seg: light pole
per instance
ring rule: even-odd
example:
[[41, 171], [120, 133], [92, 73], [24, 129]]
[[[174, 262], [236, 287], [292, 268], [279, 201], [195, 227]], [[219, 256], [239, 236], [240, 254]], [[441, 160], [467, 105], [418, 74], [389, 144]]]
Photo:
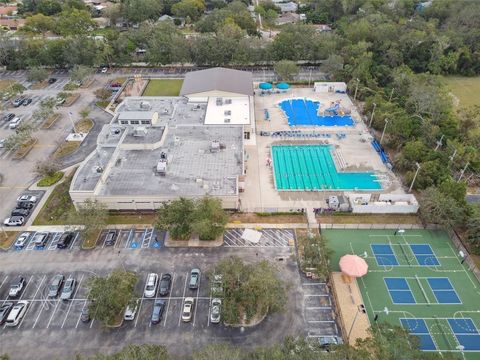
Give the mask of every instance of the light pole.
[[358, 89], [359, 83], [360, 81], [357, 77], [356, 81], [357, 81], [355, 89], [354, 97], [354, 101], [356, 100]]
[[414, 163], [416, 164], [417, 168], [413, 179], [409, 189], [409, 192], [411, 192], [413, 187], [419, 171], [421, 167], [419, 163], [418, 162]]
[[389, 97], [389, 101], [390, 103], [393, 97], [394, 89], [393, 87]]
[[457, 182], [461, 182], [460, 181], [462, 178], [466, 170], [469, 165], [469, 162], [467, 162], [465, 166], [462, 170], [459, 178], [457, 181]]
[[73, 127], [74, 133], [77, 134], [77, 133], [74, 122], [73, 123], [72, 114], [73, 116], [72, 112], [69, 111], [68, 113], [70, 121]]
[[375, 111], [377, 104], [375, 103], [373, 103], [373, 108], [370, 119], [369, 126], [370, 127], [371, 127], [373, 120]]
[[382, 144], [384, 137], [387, 125], [389, 121], [386, 117], [385, 122], [385, 124], [383, 129], [380, 141], [380, 144]]
[[366, 310], [364, 305], [362, 304], [357, 307], [357, 311], [354, 318], [351, 326], [348, 333], [347, 340], [350, 344], [350, 336], [356, 321], [359, 314], [361, 313], [366, 314]]
[[434, 151], [437, 151], [438, 150], [441, 145], [442, 147], [442, 141], [444, 137], [444, 135], [442, 134], [440, 139], [436, 142], [436, 146]]
[[457, 151], [457, 149], [455, 149], [453, 153], [449, 158], [449, 160], [451, 163], [454, 159], [456, 155]]

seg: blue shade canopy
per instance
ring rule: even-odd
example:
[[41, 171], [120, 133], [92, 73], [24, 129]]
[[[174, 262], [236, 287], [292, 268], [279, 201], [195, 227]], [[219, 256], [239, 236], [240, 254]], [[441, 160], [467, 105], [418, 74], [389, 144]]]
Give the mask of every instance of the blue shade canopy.
[[267, 82], [264, 82], [259, 84], [259, 88], [263, 90], [269, 90], [273, 88], [272, 84]]
[[277, 88], [281, 90], [285, 90], [289, 89], [290, 85], [286, 83], [282, 82], [283, 83], [278, 83], [276, 86]]

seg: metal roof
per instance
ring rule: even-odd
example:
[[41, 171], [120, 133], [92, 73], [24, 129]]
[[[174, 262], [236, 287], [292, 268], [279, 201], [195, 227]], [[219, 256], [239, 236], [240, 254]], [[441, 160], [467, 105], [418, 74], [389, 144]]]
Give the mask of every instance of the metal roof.
[[248, 72], [224, 68], [218, 67], [191, 72], [186, 75], [180, 92], [181, 96], [217, 90], [220, 91], [235, 93], [243, 95], [253, 96], [253, 80], [252, 73]]

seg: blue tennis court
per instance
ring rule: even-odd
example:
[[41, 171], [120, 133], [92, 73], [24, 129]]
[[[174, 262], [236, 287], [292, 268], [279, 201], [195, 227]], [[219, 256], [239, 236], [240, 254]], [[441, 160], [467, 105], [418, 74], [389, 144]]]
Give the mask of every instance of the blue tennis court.
[[440, 278], [428, 278], [427, 280], [436, 298], [438, 303], [443, 304], [460, 304], [462, 303], [459, 298], [449, 279], [445, 277]]
[[480, 351], [480, 335], [472, 319], [470, 318], [449, 318], [448, 322], [452, 330], [460, 345], [464, 346], [464, 351]]
[[424, 319], [414, 318], [400, 318], [400, 323], [401, 321], [402, 326], [408, 330], [410, 334], [417, 336], [420, 340], [420, 349], [426, 351], [433, 351], [437, 349], [437, 348], [431, 336], [427, 326]]
[[385, 283], [392, 300], [393, 304], [417, 304], [415, 299], [408, 283], [405, 278], [384, 278]]
[[414, 244], [416, 245], [411, 244], [410, 247], [417, 260], [418, 264], [424, 266], [439, 266], [440, 264], [431, 247], [429, 244]]
[[388, 244], [371, 244], [371, 248], [374, 255], [379, 266], [396, 266], [399, 264], [391, 246]]
[[287, 118], [289, 126], [354, 126], [353, 118], [349, 115], [319, 115], [318, 112], [320, 106], [320, 102], [306, 99], [290, 99], [281, 101], [279, 105]]

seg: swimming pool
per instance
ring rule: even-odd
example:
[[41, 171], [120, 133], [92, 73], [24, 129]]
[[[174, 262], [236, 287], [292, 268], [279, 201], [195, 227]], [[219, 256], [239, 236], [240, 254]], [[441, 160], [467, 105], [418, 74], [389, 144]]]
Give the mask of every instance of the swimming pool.
[[278, 103], [288, 120], [288, 124], [291, 126], [353, 126], [354, 124], [352, 117], [348, 115], [327, 115], [321, 116], [317, 114], [321, 102], [307, 99], [289, 99]]
[[381, 186], [375, 174], [371, 172], [338, 172], [332, 157], [330, 145], [273, 145], [271, 149], [273, 162], [275, 183], [277, 190], [284, 191], [307, 190], [313, 191], [330, 190], [380, 190]]

